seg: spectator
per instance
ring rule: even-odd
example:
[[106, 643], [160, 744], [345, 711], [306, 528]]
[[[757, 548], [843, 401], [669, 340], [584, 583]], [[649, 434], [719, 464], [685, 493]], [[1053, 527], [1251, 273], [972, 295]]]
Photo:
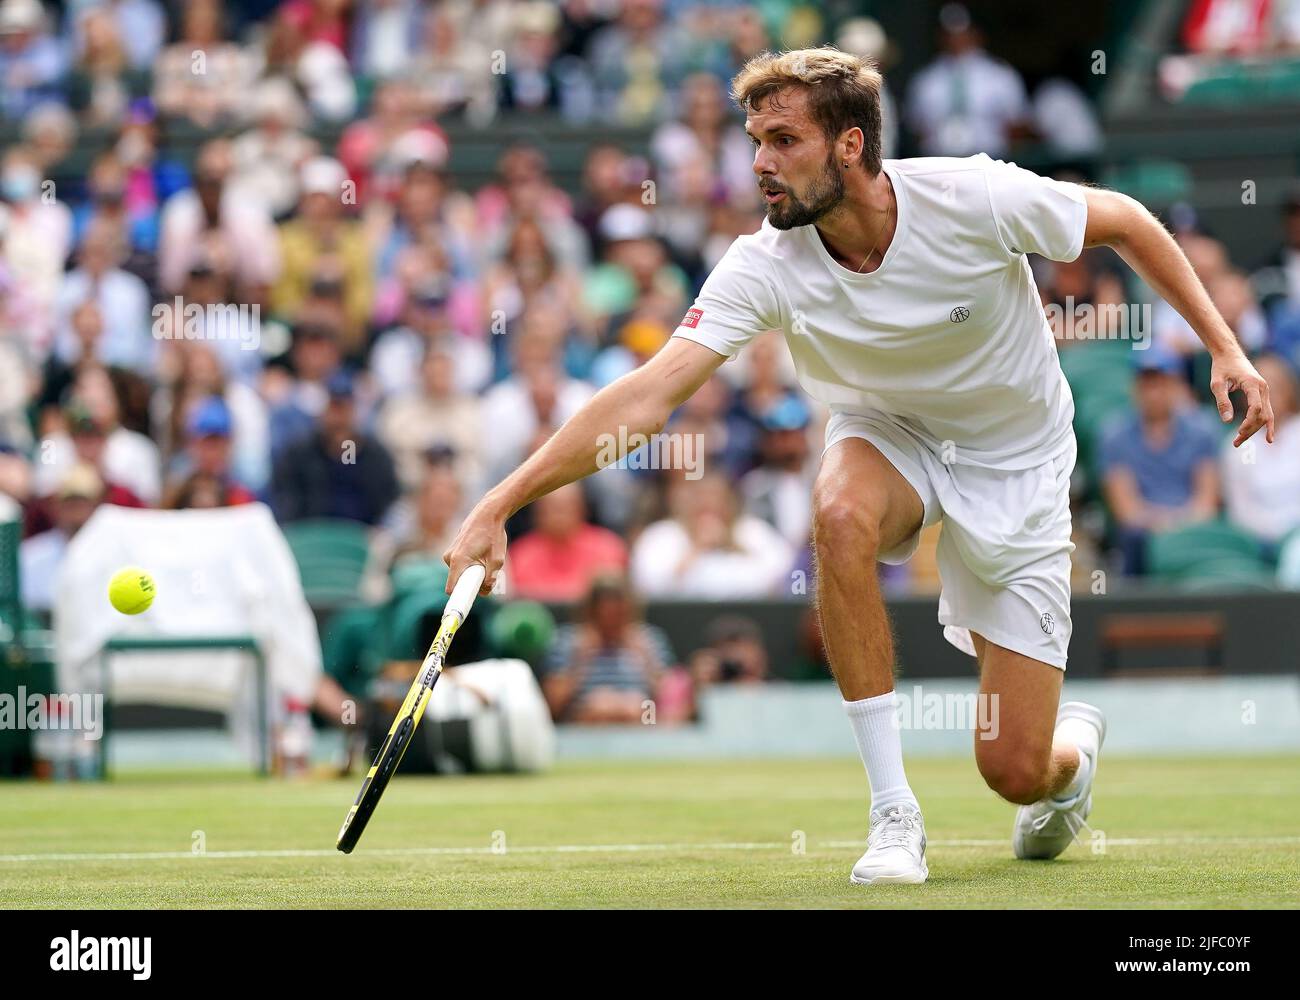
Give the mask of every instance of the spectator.
[[278, 241], [266, 206], [245, 199], [229, 184], [233, 165], [230, 142], [217, 139], [202, 146], [197, 158], [194, 189], [180, 191], [167, 200], [161, 213], [158, 279], [160, 287], [169, 294], [178, 294], [196, 264], [203, 262], [234, 282], [238, 302], [264, 303], [280, 268]]
[[[43, 446], [54, 461], [40, 464], [34, 485], [37, 496], [27, 512], [27, 532], [31, 534], [42, 531], [57, 523], [57, 504], [52, 503], [60, 486], [73, 471], [80, 468], [93, 471], [97, 481], [96, 499], [119, 506], [137, 508], [146, 506], [140, 497], [118, 478], [123, 474], [121, 457], [116, 455], [110, 460], [108, 449], [110, 436], [100, 422], [82, 405], [75, 403], [68, 408], [65, 418], [67, 438], [47, 438]], [[53, 471], [46, 472], [47, 465], [53, 467]], [[65, 440], [72, 446], [66, 447]]]
[[392, 276], [398, 257], [407, 247], [433, 241], [444, 249], [450, 273], [457, 279], [469, 278], [478, 270], [477, 257], [480, 251], [475, 207], [468, 196], [451, 190], [440, 162], [432, 151], [410, 150], [394, 156], [397, 180], [393, 211], [375, 223], [379, 233], [377, 238], [376, 273], [381, 277]]
[[44, 12], [39, 0], [4, 0], [0, 5], [0, 114], [12, 120], [21, 119], [36, 105], [46, 99], [62, 99], [57, 89], [66, 71], [66, 64], [60, 44], [48, 31]]
[[448, 151], [445, 133], [433, 122], [420, 120], [414, 88], [406, 79], [393, 79], [380, 83], [373, 96], [370, 115], [349, 125], [340, 137], [337, 153], [355, 187], [356, 204], [365, 204], [371, 192], [376, 173], [380, 174], [379, 196], [391, 197], [400, 178], [396, 173], [395, 157], [404, 149], [423, 142], [427, 144], [430, 157], [439, 166], [445, 163]]
[[78, 137], [78, 129], [75, 116], [59, 101], [47, 100], [35, 106], [23, 119], [22, 138], [35, 166], [43, 176], [50, 176], [63, 168], [68, 157], [73, 153]]
[[[543, 691], [554, 718], [560, 722], [587, 724], [640, 723], [673, 664], [673, 654], [662, 631], [641, 621], [625, 581], [618, 577], [601, 577], [593, 582], [584, 602], [582, 621], [558, 628], [542, 676]], [[659, 712], [656, 704], [656, 721], [672, 721]]]
[[811, 498], [817, 463], [812, 454], [808, 438], [811, 414], [807, 406], [798, 396], [790, 394], [768, 409], [762, 416], [761, 464], [742, 478], [739, 487], [746, 513], [759, 518], [776, 529], [791, 546], [797, 549], [809, 541], [811, 526]]
[[59, 357], [66, 362], [76, 361], [81, 348], [69, 326], [74, 311], [85, 302], [92, 302], [98, 307], [103, 333], [95, 347], [95, 356], [105, 364], [121, 366], [141, 373], [153, 372], [159, 343], [150, 334], [150, 296], [144, 281], [120, 267], [128, 248], [122, 241], [123, 231], [106, 217], [92, 223], [87, 230], [78, 254], [79, 266], [65, 276], [60, 297], [61, 331], [57, 346]]
[[[518, 321], [523, 313], [532, 309], [553, 310], [565, 316], [578, 316], [580, 308], [581, 281], [572, 268], [561, 265], [547, 241], [542, 228], [535, 220], [525, 219], [518, 222], [511, 233], [503, 257], [489, 268], [482, 282], [484, 311], [499, 330]], [[498, 337], [497, 343], [506, 340]]]
[[[416, 87], [422, 113], [430, 117], [463, 114], [468, 121], [478, 127], [486, 127], [496, 114], [498, 94], [493, 55], [501, 47], [466, 29], [456, 12], [455, 4], [439, 4], [426, 11], [422, 33], [410, 74]], [[509, 5], [497, 3], [496, 8], [509, 14]]]
[[53, 609], [58, 586], [58, 578], [69, 541], [88, 520], [103, 497], [103, 484], [92, 466], [77, 464], [67, 469], [61, 478], [52, 505], [54, 525], [26, 539], [20, 545], [19, 556], [23, 606], [29, 610], [48, 613]]
[[313, 281], [325, 276], [340, 283], [345, 321], [344, 340], [346, 350], [357, 352], [362, 348], [373, 296], [370, 249], [360, 223], [345, 216], [344, 197], [350, 197], [346, 172], [336, 160], [319, 156], [305, 163], [301, 170], [301, 196], [296, 217], [280, 227], [281, 274], [272, 292], [272, 305], [280, 315], [293, 316], [306, 298]]
[[226, 404], [219, 396], [212, 396], [200, 401], [187, 420], [187, 452], [189, 471], [173, 480], [165, 490], [161, 506], [166, 509], [209, 508], [234, 506], [254, 502], [255, 496], [234, 478], [231, 469], [233, 420]]
[[289, 359], [292, 371], [279, 366], [271, 367], [263, 374], [262, 395], [267, 399], [270, 415], [271, 455], [276, 461], [288, 446], [313, 432], [328, 399], [327, 381], [339, 369], [342, 359], [341, 338], [336, 325], [322, 318], [307, 318], [294, 325]]
[[756, 622], [746, 616], [727, 615], [719, 618], [710, 623], [705, 632], [706, 645], [691, 655], [689, 666], [694, 691], [697, 695], [705, 688], [719, 684], [740, 683], [748, 684], [765, 682], [768, 678], [768, 659], [761, 630]]
[[357, 73], [385, 83], [409, 73], [415, 59], [423, 21], [430, 15], [417, 0], [369, 0], [357, 5], [350, 41], [351, 62]]
[[306, 518], [340, 518], [376, 526], [399, 494], [391, 457], [378, 441], [361, 432], [357, 424], [352, 378], [340, 370], [328, 381], [328, 400], [321, 414], [318, 430], [288, 446], [273, 468], [271, 495], [276, 518], [283, 523]]
[[115, 37], [119, 39], [127, 57], [130, 68], [137, 71], [148, 71], [160, 54], [167, 30], [167, 16], [159, 0], [97, 0], [96, 5], [75, 15], [72, 25], [75, 49], [84, 52], [89, 48], [89, 21], [96, 15], [105, 18]]
[[167, 341], [160, 367], [162, 373], [161, 384], [153, 399], [154, 438], [159, 442], [164, 458], [164, 465], [174, 473], [184, 470], [186, 426], [199, 405], [211, 397], [223, 402], [230, 415], [231, 472], [234, 479], [256, 494], [266, 488], [270, 473], [270, 439], [269, 416], [265, 402], [255, 388], [243, 382], [229, 380], [212, 345], [202, 341], [178, 339]]
[[1123, 571], [1127, 576], [1145, 573], [1145, 548], [1149, 536], [1215, 516], [1219, 504], [1218, 441], [1212, 426], [1188, 402], [1188, 390], [1179, 359], [1155, 346], [1139, 353], [1139, 371], [1135, 387], [1136, 407], [1131, 413], [1118, 416], [1105, 431], [1101, 447], [1101, 471], [1105, 499], [1116, 522]]
[[4, 154], [0, 174], [0, 194], [9, 205], [4, 237], [5, 260], [15, 280], [26, 292], [31, 313], [26, 334], [27, 346], [36, 357], [44, 357], [51, 345], [65, 263], [72, 248], [72, 215], [63, 203], [51, 197], [54, 188], [43, 190], [44, 183], [30, 152], [22, 147], [12, 147]]
[[489, 479], [494, 482], [514, 467], [590, 398], [594, 391], [588, 383], [566, 376], [561, 365], [562, 331], [553, 315], [540, 311], [526, 315], [513, 344], [513, 375], [489, 389], [483, 399], [483, 427], [491, 430], [483, 443]]
[[1297, 394], [1297, 374], [1287, 361], [1276, 355], [1266, 355], [1256, 360], [1255, 365], [1267, 383], [1276, 421], [1274, 442], [1251, 441], [1235, 449], [1226, 441], [1222, 450], [1221, 467], [1227, 513], [1232, 521], [1269, 546], [1276, 546], [1300, 526], [1300, 399]]
[[753, 151], [748, 137], [729, 104], [721, 82], [713, 74], [702, 73], [689, 76], [683, 84], [678, 104], [682, 109], [680, 119], [660, 125], [652, 136], [650, 146], [658, 171], [661, 201], [669, 206], [684, 192], [688, 172], [699, 166], [704, 170], [704, 186], [710, 195], [731, 200], [752, 202], [754, 195]]
[[639, 205], [617, 204], [601, 217], [600, 232], [605, 248], [602, 263], [587, 272], [583, 292], [583, 305], [597, 323], [633, 309], [642, 296], [658, 293], [672, 299], [683, 308], [674, 310], [679, 315], [683, 311], [688, 283], [684, 275], [669, 259], [663, 243], [655, 234], [653, 215]]
[[663, 0], [627, 0], [622, 5], [616, 22], [597, 31], [591, 39], [587, 53], [596, 93], [596, 105], [607, 118], [625, 124], [641, 124], [661, 118], [667, 106], [670, 90], [681, 81], [686, 40], [664, 19]]
[[500, 75], [498, 104], [503, 109], [518, 112], [538, 111], [554, 113], [560, 109], [562, 84], [555, 62], [557, 47], [556, 34], [560, 18], [557, 6], [542, 0], [525, 0], [517, 5], [513, 22], [514, 32], [503, 63], [505, 72]]
[[375, 432], [393, 456], [403, 490], [414, 489], [422, 477], [425, 456], [429, 449], [442, 446], [454, 453], [454, 465], [464, 494], [472, 498], [478, 498], [486, 487], [483, 480], [481, 401], [478, 396], [461, 391], [455, 384], [455, 357], [445, 338], [430, 342], [420, 366], [421, 385], [385, 401], [378, 415]]
[[357, 99], [356, 86], [345, 56], [350, 17], [350, 0], [289, 0], [279, 6], [272, 16], [264, 58], [266, 75], [290, 81], [305, 97], [313, 116], [326, 122], [350, 119], [355, 112]]
[[262, 81], [253, 92], [252, 101], [254, 125], [231, 142], [230, 151], [233, 168], [230, 182], [242, 198], [255, 199], [276, 220], [286, 218], [299, 201], [301, 171], [304, 165], [318, 153], [318, 144], [301, 130], [307, 122], [307, 115], [292, 85], [286, 80], [277, 77]]
[[370, 366], [384, 396], [393, 397], [415, 391], [419, 388], [421, 359], [437, 344], [437, 349], [450, 355], [453, 360], [452, 370], [457, 392], [477, 392], [487, 384], [491, 375], [491, 352], [483, 340], [462, 335], [451, 327], [449, 312], [451, 287], [444, 276], [432, 275], [411, 291], [404, 313], [405, 323], [381, 334], [372, 348]]
[[80, 46], [69, 82], [73, 106], [77, 108], [86, 124], [96, 126], [112, 126], [120, 122], [126, 113], [131, 97], [130, 64], [127, 50], [119, 34], [112, 11], [107, 7], [92, 7], [82, 12], [76, 23], [80, 34]]
[[648, 526], [636, 541], [631, 556], [632, 578], [637, 589], [649, 597], [716, 600], [768, 597], [786, 588], [794, 551], [775, 529], [756, 517], [740, 514], [738, 501], [726, 478], [714, 472], [694, 481], [679, 480], [669, 502], [674, 516]]
[[948, 3], [940, 10], [940, 45], [942, 53], [915, 75], [909, 86], [907, 98], [907, 121], [916, 134], [923, 156], [966, 156], [982, 151], [997, 159], [1006, 155], [1013, 140], [1024, 134], [1029, 109], [1024, 85], [1018, 71], [984, 51], [981, 31], [972, 23], [970, 13], [962, 4]]
[[162, 115], [186, 118], [200, 128], [208, 129], [230, 123], [243, 114], [248, 105], [252, 70], [247, 56], [238, 46], [225, 40], [222, 25], [222, 7], [219, 0], [191, 0], [184, 6], [179, 40], [162, 51], [153, 67], [153, 99]]
[[[151, 255], [156, 249], [158, 237], [158, 214], [156, 206], [136, 200], [136, 208], [128, 207], [128, 171], [114, 153], [102, 154], [92, 165], [87, 180], [89, 199], [74, 212], [74, 234], [81, 243], [92, 226], [99, 223], [111, 232], [117, 246], [127, 248], [130, 254]], [[125, 269], [131, 260], [129, 255], [122, 263]]]
[[453, 467], [451, 453], [433, 450], [424, 466], [423, 477], [415, 492], [413, 510], [386, 519], [395, 523], [382, 526], [373, 536], [362, 587], [368, 599], [374, 601], [388, 599], [391, 570], [404, 560], [438, 563], [455, 536], [463, 513], [464, 495]]
[[613, 532], [589, 523], [581, 485], [570, 484], [539, 499], [533, 507], [534, 529], [516, 540], [509, 546], [507, 563], [510, 593], [517, 598], [553, 602], [577, 601], [588, 592], [592, 581], [599, 575], [626, 572], [628, 555], [625, 543]]

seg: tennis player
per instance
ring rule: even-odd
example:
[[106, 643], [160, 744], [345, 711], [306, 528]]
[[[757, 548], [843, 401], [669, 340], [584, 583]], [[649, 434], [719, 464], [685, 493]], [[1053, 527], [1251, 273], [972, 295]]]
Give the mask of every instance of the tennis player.
[[1078, 836], [1089, 812], [1106, 723], [1097, 707], [1059, 701], [1071, 630], [1069, 478], [1075, 461], [1072, 400], [1026, 255], [1073, 261], [1085, 247], [1109, 245], [1191, 324], [1212, 356], [1211, 387], [1224, 422], [1233, 418], [1229, 392], [1241, 391], [1247, 408], [1233, 444], [1275, 424], [1267, 389], [1171, 236], [1141, 205], [1120, 193], [1055, 181], [986, 156], [881, 160], [880, 76], [871, 63], [830, 48], [758, 55], [731, 82], [755, 149], [753, 168], [767, 208], [760, 231], [735, 240], [666, 346], [646, 364], [600, 391], [543, 446], [474, 507], [446, 554], [452, 583], [468, 565], [481, 561], [492, 578], [504, 562], [506, 518], [535, 499], [594, 471], [607, 435], [660, 432], [674, 410], [758, 333], [783, 329], [803, 388], [831, 411], [814, 497], [817, 604], [829, 657], [871, 786], [867, 851], [851, 871], [853, 883], [923, 882], [927, 875], [923, 816], [905, 774], [894, 692], [891, 632], [874, 564], [909, 559], [924, 526], [943, 521], [937, 560], [942, 582], [938, 619], [948, 640], [979, 660], [981, 695], [997, 695], [997, 737], [975, 740], [977, 768], [990, 788], [1017, 806], [1012, 847], [1017, 858], [1053, 858]]

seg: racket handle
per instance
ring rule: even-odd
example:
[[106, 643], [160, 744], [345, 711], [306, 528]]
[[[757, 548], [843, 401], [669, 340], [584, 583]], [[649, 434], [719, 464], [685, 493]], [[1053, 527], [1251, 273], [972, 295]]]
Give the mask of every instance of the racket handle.
[[475, 563], [463, 570], [445, 607], [444, 614], [456, 613], [462, 621], [466, 617], [483, 583], [486, 570], [482, 564]]

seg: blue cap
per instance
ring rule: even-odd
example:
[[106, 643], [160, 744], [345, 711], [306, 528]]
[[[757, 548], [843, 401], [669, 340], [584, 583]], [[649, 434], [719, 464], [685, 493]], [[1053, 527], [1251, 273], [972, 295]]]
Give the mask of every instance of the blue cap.
[[811, 414], [807, 406], [798, 396], [791, 394], [784, 397], [764, 412], [760, 420], [761, 424], [765, 430], [774, 431], [804, 430], [811, 421]]
[[1186, 371], [1184, 359], [1169, 349], [1157, 344], [1153, 344], [1146, 349], [1135, 352], [1134, 364], [1139, 373], [1156, 372], [1173, 375], [1183, 375]]
[[213, 396], [205, 399], [194, 409], [190, 415], [187, 426], [188, 433], [192, 437], [230, 436], [232, 429], [231, 415], [225, 402], [219, 397]]
[[326, 388], [330, 398], [351, 398], [354, 392], [353, 379], [349, 372], [343, 368], [339, 368], [326, 380]]

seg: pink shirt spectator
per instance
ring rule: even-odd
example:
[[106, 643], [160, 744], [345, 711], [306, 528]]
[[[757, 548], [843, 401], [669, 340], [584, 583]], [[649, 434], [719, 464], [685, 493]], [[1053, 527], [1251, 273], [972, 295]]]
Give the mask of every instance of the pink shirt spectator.
[[594, 576], [603, 571], [623, 571], [627, 564], [627, 549], [621, 538], [610, 530], [587, 524], [580, 526], [572, 536], [563, 541], [534, 531], [518, 539], [510, 546], [508, 563], [510, 584], [514, 596], [534, 600], [565, 602], [579, 600], [585, 595]]

